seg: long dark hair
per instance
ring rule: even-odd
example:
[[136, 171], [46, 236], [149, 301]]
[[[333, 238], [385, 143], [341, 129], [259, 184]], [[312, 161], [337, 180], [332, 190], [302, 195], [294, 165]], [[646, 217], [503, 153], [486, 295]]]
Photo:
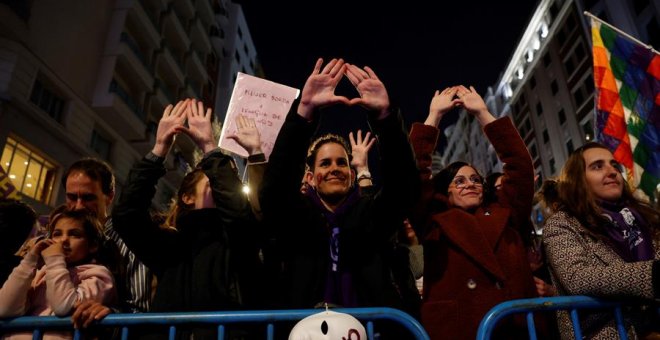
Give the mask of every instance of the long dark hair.
[[165, 215], [165, 219], [161, 227], [177, 229], [176, 220], [180, 215], [193, 209], [193, 204], [186, 204], [183, 199], [185, 195], [196, 195], [196, 184], [206, 175], [202, 169], [197, 168], [190, 172], [184, 177], [180, 186], [177, 192], [176, 198], [172, 202], [168, 210]]
[[[594, 142], [590, 142], [577, 149], [570, 155], [565, 164], [556, 183], [556, 202], [546, 202], [551, 205], [555, 203], [558, 209], [566, 212], [578, 219], [592, 235], [599, 238], [608, 237], [604, 227], [609, 222], [603, 215], [596, 198], [590, 189], [586, 180], [586, 165], [583, 154], [588, 149], [600, 148], [610, 151], [604, 145]], [[628, 184], [624, 181], [621, 202], [635, 209], [647, 222], [655, 239], [660, 241], [660, 213], [648, 204], [634, 197]]]

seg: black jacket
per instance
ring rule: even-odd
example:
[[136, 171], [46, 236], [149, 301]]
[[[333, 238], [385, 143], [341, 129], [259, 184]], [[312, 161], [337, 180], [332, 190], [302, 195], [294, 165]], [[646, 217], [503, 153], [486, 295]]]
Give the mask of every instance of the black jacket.
[[177, 230], [164, 230], [150, 215], [149, 211], [157, 182], [166, 172], [163, 165], [144, 159], [137, 162], [130, 171], [127, 183], [113, 212], [114, 227], [128, 246], [157, 276], [158, 284], [151, 312], [230, 310], [242, 308], [243, 304], [240, 286], [242, 272], [255, 264], [257, 252], [253, 241], [255, 224], [246, 195], [241, 192], [241, 184], [230, 157], [214, 151], [199, 163], [210, 181], [216, 208], [201, 209], [182, 214], [177, 220]]
[[[392, 114], [381, 121], [372, 122], [379, 144], [382, 180], [382, 189], [374, 193], [364, 191], [339, 218], [339, 266], [350, 273], [359, 306], [399, 306], [401, 301], [392, 282], [391, 273], [383, 255], [390, 247], [397, 226], [401, 224], [416, 192], [418, 178], [412, 151], [399, 114]], [[330, 260], [329, 250], [330, 228], [321, 208], [299, 192], [300, 185], [304, 172], [304, 160], [317, 124], [307, 122], [293, 111], [288, 116], [278, 136], [266, 170], [260, 197], [265, 220], [275, 232], [283, 263], [285, 286], [288, 291], [285, 308], [310, 308], [323, 301]]]

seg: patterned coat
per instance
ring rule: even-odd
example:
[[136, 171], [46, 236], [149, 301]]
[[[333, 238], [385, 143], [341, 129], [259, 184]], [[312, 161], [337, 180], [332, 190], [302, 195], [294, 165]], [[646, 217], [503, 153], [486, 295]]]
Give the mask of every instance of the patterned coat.
[[[561, 210], [549, 218], [544, 226], [543, 240], [554, 284], [560, 295], [588, 295], [598, 297], [654, 299], [654, 292], [652, 281], [652, 273], [653, 261], [625, 262], [609, 245], [586, 234], [586, 230], [577, 219]], [[617, 339], [618, 335], [612, 313], [589, 313], [580, 311], [582, 332], [588, 339]], [[635, 331], [644, 318], [639, 309], [624, 311], [624, 316], [630, 339], [638, 338]], [[568, 313], [564, 312], [558, 314], [560, 331], [564, 339], [573, 339], [573, 330]], [[660, 247], [654, 241], [655, 259], [660, 259]]]
[[[498, 303], [511, 299], [533, 297], [537, 296], [521, 233], [531, 232], [526, 229], [531, 211], [533, 192], [533, 169], [530, 156], [522, 140], [509, 118], [501, 118], [485, 126], [484, 131], [495, 148], [501, 160], [505, 163], [503, 187], [497, 201], [480, 207], [471, 213], [458, 208], [437, 207], [446, 201], [446, 195], [434, 192], [430, 174], [431, 154], [434, 150], [439, 131], [433, 127], [414, 123], [411, 133], [411, 137], [422, 179], [422, 202], [414, 226], [423, 241], [424, 253], [424, 291], [422, 311], [422, 323], [432, 339], [474, 339], [480, 322], [485, 314]], [[511, 327], [510, 319], [499, 329], [507, 334], [507, 338], [528, 337], [524, 327]]]

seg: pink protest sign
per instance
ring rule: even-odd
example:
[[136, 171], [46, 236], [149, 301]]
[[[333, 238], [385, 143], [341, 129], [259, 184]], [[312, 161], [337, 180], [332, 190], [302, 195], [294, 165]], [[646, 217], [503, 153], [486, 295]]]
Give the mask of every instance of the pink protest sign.
[[238, 72], [234, 87], [223, 126], [219, 143], [219, 147], [234, 153], [242, 157], [248, 157], [247, 152], [232, 139], [226, 138], [236, 132], [236, 117], [242, 115], [248, 118], [254, 119], [260, 134], [262, 149], [267, 159], [272, 151], [275, 141], [293, 101], [298, 97], [300, 90], [246, 74]]

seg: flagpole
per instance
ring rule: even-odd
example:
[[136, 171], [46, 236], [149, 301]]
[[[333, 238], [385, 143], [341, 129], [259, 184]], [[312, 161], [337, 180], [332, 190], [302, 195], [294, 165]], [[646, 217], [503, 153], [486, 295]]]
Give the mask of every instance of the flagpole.
[[591, 13], [587, 11], [584, 11], [583, 14], [589, 17], [598, 21], [602, 24], [604, 24], [614, 30], [618, 33], [635, 42], [641, 45], [657, 54], [659, 53], [658, 51], [653, 48], [653, 46], [646, 44], [642, 42], [630, 35], [614, 26], [604, 21]]

